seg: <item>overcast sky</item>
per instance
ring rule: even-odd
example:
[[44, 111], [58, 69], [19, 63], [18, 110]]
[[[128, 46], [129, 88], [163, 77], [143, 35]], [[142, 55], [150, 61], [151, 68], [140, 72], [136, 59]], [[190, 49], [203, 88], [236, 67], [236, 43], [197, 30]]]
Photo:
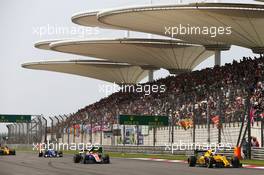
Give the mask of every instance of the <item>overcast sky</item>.
[[[85, 58], [78, 56], [47, 51], [37, 49], [33, 47], [34, 43], [40, 40], [44, 40], [60, 38], [98, 38], [121, 37], [125, 36], [125, 32], [108, 30], [99, 30], [99, 32], [94, 32], [88, 33], [84, 36], [80, 33], [76, 35], [68, 34], [41, 34], [37, 32], [41, 27], [61, 27], [70, 29], [80, 27], [71, 22], [71, 16], [75, 13], [83, 11], [126, 6], [144, 4], [148, 4], [150, 0], [54, 0], [1, 0], [0, 5], [0, 36], [1, 40], [0, 47], [0, 57], [1, 61], [0, 68], [0, 114], [42, 114], [45, 116], [51, 116], [76, 112], [77, 110], [97, 101], [106, 95], [99, 92], [98, 88], [100, 84], [109, 84], [101, 81], [83, 77], [50, 72], [29, 70], [21, 68], [21, 64], [29, 61], [69, 59]], [[245, 56], [254, 56], [250, 50], [238, 47], [233, 47], [229, 52], [223, 52], [223, 57], [222, 64], [230, 62], [234, 59], [239, 59]], [[197, 69], [213, 66], [213, 58], [210, 58], [198, 66]], [[153, 0], [153, 4], [162, 3], [175, 3], [179, 1], [175, 0]], [[155, 73], [155, 78], [167, 76], [169, 72], [162, 70]], [[0, 124], [0, 132], [6, 132], [5, 124]], [[232, 2], [252, 3], [252, 0], [244, 0], [237, 1], [233, 0]], [[132, 36], [139, 36], [139, 33], [133, 33]], [[189, 0], [183, 0], [183, 2], [196, 2]], [[220, 2], [230, 2], [230, 0], [225, 1]]]

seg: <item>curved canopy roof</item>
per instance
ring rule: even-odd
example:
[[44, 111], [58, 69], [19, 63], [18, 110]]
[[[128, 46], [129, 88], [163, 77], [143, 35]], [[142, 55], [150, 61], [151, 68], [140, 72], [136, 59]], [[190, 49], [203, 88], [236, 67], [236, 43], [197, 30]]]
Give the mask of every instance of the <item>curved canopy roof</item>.
[[86, 40], [75, 40], [54, 42], [49, 45], [52, 50], [63, 52], [70, 53], [98, 58], [105, 59], [118, 62], [126, 62], [133, 65], [144, 66], [150, 66], [160, 68], [164, 68], [169, 70], [173, 73], [179, 73], [183, 72], [190, 71], [203, 61], [209, 57], [213, 55], [213, 52], [207, 51], [203, 46], [193, 45], [173, 40], [157, 39], [141, 39], [124, 38], [120, 39], [108, 39]]
[[78, 75], [86, 77], [93, 78], [118, 84], [135, 84], [140, 82], [144, 78], [148, 75], [148, 71], [144, 70], [137, 66], [133, 66], [126, 63], [116, 63], [107, 61], [89, 60], [72, 60], [68, 61], [47, 61], [27, 63], [23, 64], [21, 67], [31, 69], [51, 71], [71, 74]]
[[[172, 32], [172, 26], [175, 34], [175, 29], [179, 29], [180, 25], [186, 27], [193, 27], [192, 31], [187, 34], [182, 34], [174, 35], [173, 37], [194, 43], [205, 45], [221, 45], [225, 44], [232, 45], [236, 45], [253, 49], [254, 52], [264, 52], [264, 42], [264, 5], [248, 4], [214, 3], [191, 3], [193, 4], [181, 5], [166, 5], [126, 8], [103, 11], [98, 14], [98, 20], [107, 25], [111, 25], [122, 28], [142, 32], [150, 33], [167, 36], [172, 36], [165, 30], [170, 28]], [[215, 28], [219, 30], [220, 27], [225, 29], [224, 33], [223, 35], [223, 29], [219, 32], [217, 36], [213, 37], [215, 32]], [[199, 30], [203, 31], [207, 29], [211, 30], [205, 34], [199, 34]], [[227, 27], [231, 27], [231, 34], [228, 34]], [[194, 27], [198, 27], [197, 32]]]
[[71, 19], [73, 23], [78, 24], [79, 24], [89, 27], [96, 27], [108, 29], [120, 29], [117, 27], [113, 26], [102, 23], [97, 20], [97, 15], [99, 11], [89, 11], [87, 12], [83, 12], [76, 14], [73, 15]]
[[40, 49], [46, 50], [50, 50], [49, 44], [53, 42], [59, 41], [61, 40], [47, 40], [45, 41], [40, 41], [34, 44], [34, 47]]

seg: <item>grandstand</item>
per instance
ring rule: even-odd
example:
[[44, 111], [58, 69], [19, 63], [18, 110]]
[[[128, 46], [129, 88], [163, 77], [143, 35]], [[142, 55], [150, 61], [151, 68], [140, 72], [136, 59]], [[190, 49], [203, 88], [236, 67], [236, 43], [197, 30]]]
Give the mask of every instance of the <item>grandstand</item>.
[[[241, 124], [246, 107], [245, 100], [248, 94], [247, 89], [254, 86], [256, 79], [260, 82], [264, 80], [251, 73], [258, 69], [259, 65], [264, 64], [264, 57], [254, 59], [248, 58], [243, 58], [240, 63], [234, 61], [233, 64], [227, 64], [224, 66], [204, 69], [200, 71], [195, 71], [191, 73], [182, 74], [175, 77], [169, 77], [155, 81], [156, 84], [166, 84], [167, 89], [165, 93], [152, 94], [148, 96], [144, 96], [144, 94], [134, 93], [127, 93], [117, 92], [104, 99], [96, 103], [81, 109], [69, 118], [67, 122], [74, 124], [78, 124], [88, 123], [100, 128], [102, 121], [104, 126], [109, 126], [108, 130], [118, 124], [117, 117], [119, 114], [156, 115], [164, 115], [171, 116], [171, 127], [175, 127], [174, 141], [187, 138], [192, 141], [192, 126], [184, 131], [179, 122], [188, 119], [195, 119], [197, 130], [197, 134], [196, 141], [206, 141], [207, 137], [203, 137], [207, 132], [207, 114], [208, 110], [205, 106], [204, 101], [210, 100], [210, 119], [221, 112], [222, 116], [223, 127], [222, 131], [223, 133], [222, 138], [223, 142], [230, 142], [235, 145], [236, 144]], [[169, 127], [158, 129], [157, 137], [160, 137], [160, 144], [165, 143], [161, 140], [169, 141], [170, 133], [168, 133]], [[217, 127], [212, 120], [210, 122], [212, 130], [211, 141], [216, 141], [218, 137]], [[260, 112], [254, 116], [256, 123], [261, 120]], [[262, 100], [258, 99], [261, 103], [258, 108], [262, 112]], [[149, 136], [144, 139], [148, 140], [152, 140], [153, 136]], [[263, 89], [263, 85], [259, 83], [257, 88]], [[260, 132], [256, 131], [257, 137], [260, 138]], [[87, 113], [92, 119], [87, 118]], [[153, 143], [152, 141], [149, 141], [149, 145]], [[256, 127], [260, 129], [260, 124]], [[256, 98], [252, 95], [252, 99]], [[223, 100], [219, 101], [220, 97]], [[220, 102], [221, 107], [218, 106]], [[81, 121], [80, 123], [76, 121]]]

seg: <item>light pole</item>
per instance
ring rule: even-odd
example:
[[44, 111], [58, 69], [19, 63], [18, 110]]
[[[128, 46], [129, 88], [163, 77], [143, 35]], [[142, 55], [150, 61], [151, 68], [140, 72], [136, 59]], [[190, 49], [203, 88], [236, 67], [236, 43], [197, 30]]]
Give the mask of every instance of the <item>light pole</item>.
[[207, 110], [206, 108], [207, 113], [206, 111], [207, 117], [207, 121], [208, 135], [208, 142], [210, 145], [210, 111], [209, 107], [210, 103], [209, 102], [209, 97], [207, 100]]
[[53, 141], [54, 140], [53, 131], [53, 121], [52, 117], [49, 117], [51, 121], [51, 140]]
[[45, 145], [47, 142], [47, 120], [43, 115], [42, 117], [45, 122], [45, 127], [44, 125], [45, 129], [44, 140]]
[[56, 130], [56, 140], [60, 139], [59, 138], [61, 133], [60, 132], [60, 122], [58, 117], [56, 115], [55, 117], [57, 121]]
[[59, 116], [61, 119], [60, 134], [61, 132], [62, 143], [64, 143], [64, 119], [60, 114]]

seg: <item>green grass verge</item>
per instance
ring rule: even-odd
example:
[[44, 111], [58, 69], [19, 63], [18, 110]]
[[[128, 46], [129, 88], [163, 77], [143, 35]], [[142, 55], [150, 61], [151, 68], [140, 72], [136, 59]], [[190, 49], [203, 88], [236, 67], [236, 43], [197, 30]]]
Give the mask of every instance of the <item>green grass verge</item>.
[[111, 156], [109, 157], [124, 158], [152, 158], [159, 159], [176, 160], [186, 160], [187, 158], [186, 156], [182, 155], [167, 155], [151, 154], [140, 154], [134, 153], [136, 154], [132, 153], [123, 153], [109, 152], [111, 153], [107, 153]]
[[17, 148], [11, 148], [14, 149], [18, 152], [36, 152], [38, 151], [33, 151], [32, 148], [24, 147], [21, 147]]
[[243, 160], [241, 161], [243, 165], [244, 164], [255, 165], [260, 166], [264, 166], [264, 160]]

